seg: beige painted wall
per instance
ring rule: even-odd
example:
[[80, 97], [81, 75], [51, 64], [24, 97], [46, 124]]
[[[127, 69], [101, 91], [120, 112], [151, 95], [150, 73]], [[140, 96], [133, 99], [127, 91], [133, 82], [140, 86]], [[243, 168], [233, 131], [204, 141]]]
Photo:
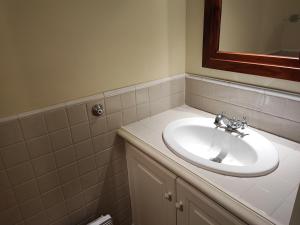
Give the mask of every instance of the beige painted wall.
[[[300, 93], [300, 83], [209, 69], [201, 67], [202, 57], [202, 43], [204, 0], [85, 0], [29, 0], [25, 1], [15, 0], [0, 0], [0, 79], [0, 117], [6, 116], [43, 107], [113, 89], [138, 83], [161, 78], [174, 74], [186, 72], [290, 91]], [[185, 7], [187, 1], [187, 12]]]
[[202, 67], [202, 44], [203, 32], [204, 10], [204, 0], [187, 0], [187, 16], [186, 20], [187, 26], [187, 34], [186, 39], [187, 43], [186, 48], [186, 72], [194, 74], [202, 75], [228, 80], [250, 84], [255, 85], [289, 91], [293, 92], [300, 93], [300, 83], [278, 79], [266, 78], [259, 76], [230, 72], [211, 69], [205, 68]]
[[29, 0], [25, 1], [15, 0], [0, 0], [0, 74], [1, 78], [0, 87], [0, 117], [51, 105], [108, 90], [165, 77], [169, 75], [185, 72], [185, 0], [52, 0]]

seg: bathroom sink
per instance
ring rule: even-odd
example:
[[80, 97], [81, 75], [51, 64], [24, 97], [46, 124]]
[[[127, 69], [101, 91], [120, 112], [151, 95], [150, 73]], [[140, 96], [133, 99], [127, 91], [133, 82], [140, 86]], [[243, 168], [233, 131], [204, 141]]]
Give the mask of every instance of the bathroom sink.
[[247, 135], [242, 136], [236, 133], [230, 133], [221, 128], [216, 128], [213, 119], [205, 118], [188, 118], [170, 122], [163, 132], [163, 138], [165, 143], [171, 151], [180, 157], [196, 166], [215, 172], [227, 175], [244, 177], [259, 176], [265, 175], [276, 169], [279, 163], [278, 153], [273, 144], [267, 139], [250, 128], [245, 128], [242, 132]]

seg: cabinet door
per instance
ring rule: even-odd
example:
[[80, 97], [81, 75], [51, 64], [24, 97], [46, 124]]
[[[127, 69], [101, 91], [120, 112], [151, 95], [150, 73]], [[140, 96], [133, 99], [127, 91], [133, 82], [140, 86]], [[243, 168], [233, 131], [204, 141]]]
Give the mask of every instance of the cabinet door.
[[131, 200], [133, 212], [133, 223], [136, 225], [176, 225], [175, 190], [175, 186], [176, 176], [139, 151], [129, 144], [126, 144], [126, 153], [129, 177]]
[[244, 225], [246, 224], [230, 213], [225, 209], [216, 203], [184, 181], [180, 179], [177, 179], [177, 202], [176, 204], [178, 209], [177, 212], [177, 225]]

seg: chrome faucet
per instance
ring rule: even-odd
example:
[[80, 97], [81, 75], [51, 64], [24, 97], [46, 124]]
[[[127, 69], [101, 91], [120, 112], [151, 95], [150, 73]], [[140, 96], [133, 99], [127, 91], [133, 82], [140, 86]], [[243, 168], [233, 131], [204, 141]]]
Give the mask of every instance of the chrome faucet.
[[230, 132], [234, 132], [242, 136], [242, 137], [248, 134], [244, 134], [241, 132], [237, 130], [240, 129], [244, 129], [247, 124], [246, 117], [243, 117], [242, 121], [234, 117], [232, 118], [230, 118], [224, 115], [224, 113], [222, 113], [216, 115], [214, 123], [215, 124], [217, 128], [223, 128], [227, 131]]

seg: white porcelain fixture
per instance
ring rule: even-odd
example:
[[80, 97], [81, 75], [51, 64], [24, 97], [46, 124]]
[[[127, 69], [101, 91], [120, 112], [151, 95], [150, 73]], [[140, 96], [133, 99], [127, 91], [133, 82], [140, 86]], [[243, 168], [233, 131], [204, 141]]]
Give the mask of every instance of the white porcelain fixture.
[[269, 173], [276, 169], [279, 163], [278, 152], [270, 141], [250, 128], [247, 128], [242, 131], [248, 135], [241, 137], [236, 134], [224, 131], [224, 129], [215, 127], [213, 119], [203, 118], [187, 118], [174, 121], [168, 124], [163, 133], [163, 139], [169, 149], [182, 158], [195, 165], [212, 171], [228, 175], [244, 177], [257, 176], [261, 176]]

